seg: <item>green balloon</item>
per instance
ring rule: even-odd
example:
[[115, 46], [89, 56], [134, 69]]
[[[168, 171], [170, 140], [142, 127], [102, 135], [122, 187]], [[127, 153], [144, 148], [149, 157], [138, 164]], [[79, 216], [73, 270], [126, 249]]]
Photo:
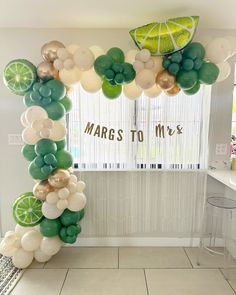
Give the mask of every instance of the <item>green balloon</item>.
[[123, 68], [123, 64], [119, 63], [114, 63], [113, 62], [112, 69], [115, 73], [122, 73], [124, 69]]
[[180, 67], [178, 63], [171, 63], [168, 68], [168, 70], [171, 74], [176, 75], [177, 75], [178, 71], [179, 73]]
[[38, 141], [35, 146], [35, 151], [37, 155], [45, 155], [50, 153], [55, 154], [57, 150], [57, 147], [55, 142], [49, 139], [42, 139]]
[[34, 161], [35, 165], [40, 168], [42, 168], [43, 167], [45, 163], [44, 162], [43, 156], [39, 155], [34, 159]]
[[113, 61], [111, 57], [107, 55], [101, 55], [96, 59], [94, 64], [94, 68], [97, 74], [102, 77], [105, 75], [106, 70], [110, 69], [112, 67]]
[[118, 97], [119, 97], [120, 93], [121, 95], [122, 90], [122, 86], [120, 85], [111, 85], [108, 81], [104, 81], [102, 85], [102, 89], [103, 93], [106, 97], [110, 99], [114, 99]]
[[136, 73], [133, 67], [134, 66], [129, 63], [124, 63], [123, 66], [123, 71], [122, 75], [123, 73], [125, 83], [129, 83], [133, 81], [135, 79]]
[[109, 81], [114, 79], [115, 75], [114, 71], [111, 69], [109, 69], [105, 71], [105, 76], [106, 80], [108, 80]]
[[83, 219], [85, 214], [85, 209], [81, 209], [79, 212], [79, 221]]
[[29, 166], [28, 169], [28, 171], [32, 178], [35, 179], [43, 180], [47, 179], [47, 178], [49, 174], [44, 174], [41, 170], [41, 168], [37, 167], [34, 161], [32, 161]]
[[55, 168], [51, 165], [43, 165], [45, 166], [41, 167], [41, 171], [42, 173], [47, 175], [51, 174], [51, 173]]
[[50, 80], [45, 84], [49, 89], [50, 87], [51, 92], [50, 96], [52, 100], [57, 101], [61, 99], [65, 96], [66, 92], [66, 89], [64, 85], [61, 81], [57, 80]]
[[32, 101], [31, 96], [31, 91], [30, 91], [26, 93], [23, 98], [23, 102], [25, 106], [29, 107], [35, 105], [36, 105], [40, 106], [40, 103], [35, 103], [37, 102]]
[[124, 81], [124, 75], [120, 73], [116, 74], [116, 75], [114, 79], [115, 83], [118, 84], [122, 84]]
[[72, 108], [72, 103], [71, 99], [67, 96], [66, 96], [60, 100], [60, 103], [64, 106], [66, 113], [70, 112]]
[[54, 120], [58, 120], [62, 118], [65, 114], [66, 111], [64, 106], [59, 102], [55, 102], [57, 101], [50, 103], [50, 104], [45, 106], [44, 108], [47, 112], [50, 119]]
[[164, 58], [162, 64], [162, 66], [166, 69], [170, 66], [171, 62], [168, 58]]
[[182, 60], [182, 56], [181, 52], [177, 52], [173, 53], [170, 57], [171, 61], [174, 63], [180, 63]]
[[34, 145], [30, 145], [26, 144], [27, 145], [24, 145], [21, 151], [25, 159], [29, 161], [33, 161], [36, 156], [37, 156], [34, 149]]
[[64, 150], [60, 150], [58, 151], [57, 151], [55, 155], [57, 162], [57, 168], [66, 169], [67, 169], [72, 166], [73, 162], [73, 158], [71, 154], [68, 152]]
[[62, 141], [57, 141], [55, 142], [57, 146], [57, 151], [64, 149], [66, 145], [66, 141], [64, 140], [60, 140]]
[[71, 225], [67, 227], [67, 234], [70, 236], [78, 235], [81, 231], [81, 226], [78, 224], [74, 225]]
[[200, 89], [200, 85], [201, 85], [199, 81], [193, 86], [193, 87], [187, 90], [183, 90], [184, 93], [188, 95], [192, 95], [196, 94], [199, 90]]
[[113, 61], [119, 63], [123, 63], [125, 59], [125, 57], [124, 53], [120, 48], [114, 47], [112, 48], [107, 51], [107, 55], [111, 57]]
[[57, 164], [57, 161], [55, 155], [51, 153], [50, 153], [48, 154], [47, 154], [43, 157], [44, 161], [45, 164], [54, 166], [55, 168]]
[[198, 80], [198, 75], [196, 71], [192, 70], [188, 71], [182, 70], [180, 70], [177, 75], [176, 80], [178, 86], [183, 89], [189, 89], [193, 87], [196, 83]]
[[203, 64], [203, 60], [199, 58], [197, 58], [196, 60], [195, 58], [194, 65], [194, 70], [199, 70]]
[[49, 219], [45, 218], [40, 224], [40, 231], [43, 236], [47, 237], [51, 237], [55, 236], [59, 234], [61, 228], [61, 224], [59, 219]]
[[184, 59], [182, 63], [182, 68], [187, 71], [189, 71], [193, 69], [194, 65], [194, 63], [192, 59], [186, 58], [188, 59]]
[[217, 79], [219, 74], [219, 68], [214, 64], [210, 62], [208, 63], [204, 62], [199, 71], [198, 70], [199, 80], [200, 82], [205, 84], [210, 85], [214, 83]]
[[60, 221], [63, 225], [67, 227], [68, 226], [75, 224], [79, 221], [79, 212], [74, 212], [68, 209], [65, 209], [61, 216], [60, 217]]
[[185, 48], [183, 52], [183, 56], [186, 58], [189, 58], [195, 60], [197, 58], [203, 59], [205, 55], [205, 50], [201, 43], [195, 42], [191, 42], [193, 43], [188, 44]]

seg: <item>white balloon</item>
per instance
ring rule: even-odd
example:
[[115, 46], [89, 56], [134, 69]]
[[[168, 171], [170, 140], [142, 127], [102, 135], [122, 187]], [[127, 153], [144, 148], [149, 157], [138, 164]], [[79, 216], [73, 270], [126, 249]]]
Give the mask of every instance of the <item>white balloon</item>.
[[55, 204], [51, 204], [47, 202], [44, 202], [42, 206], [42, 212], [45, 217], [49, 219], [55, 219], [59, 217], [63, 212], [63, 210], [59, 210], [56, 206]]
[[74, 65], [74, 61], [70, 58], [69, 58], [65, 60], [63, 64], [64, 68], [67, 70], [69, 70], [73, 68], [75, 64]]
[[135, 80], [136, 84], [142, 88], [143, 89], [148, 89], [152, 87], [155, 83], [155, 76], [153, 72], [153, 71], [147, 69], [143, 69], [143, 70], [139, 72], [136, 76]]
[[26, 251], [22, 248], [21, 248], [17, 250], [16, 251], [13, 256], [12, 261], [15, 267], [20, 268], [27, 268], [32, 262], [34, 257], [33, 252]]
[[21, 240], [21, 244], [23, 249], [26, 251], [33, 251], [37, 250], [40, 246], [41, 241], [43, 237], [38, 231], [32, 230], [24, 234]]
[[92, 52], [89, 48], [84, 48], [80, 47], [74, 54], [73, 58], [75, 63], [81, 71], [86, 71], [90, 69], [93, 66], [94, 62], [94, 56]]
[[151, 55], [150, 51], [147, 49], [143, 49], [136, 55], [135, 59], [143, 62], [146, 62], [150, 59]]
[[196, 38], [194, 38], [194, 42], [198, 42], [201, 43], [205, 48], [213, 39], [212, 37], [205, 35], [207, 36], [199, 36]]
[[153, 59], [154, 65], [152, 69], [155, 74], [156, 74], [164, 70], [163, 66], [162, 65], [163, 61], [163, 57], [161, 56], [152, 56], [151, 59], [152, 61]]
[[95, 45], [92, 46], [88, 48], [92, 51], [92, 52], [95, 58], [95, 59], [100, 56], [105, 54], [104, 50], [100, 47]]
[[50, 260], [52, 256], [50, 255], [46, 255], [41, 249], [37, 249], [34, 253], [34, 256], [35, 260], [39, 262], [39, 263], [43, 263], [48, 261]]
[[51, 139], [55, 141], [59, 141], [65, 138], [66, 133], [66, 129], [65, 125], [58, 121], [54, 121], [53, 128], [52, 127], [51, 132], [50, 139]]
[[154, 98], [160, 95], [162, 91], [155, 83], [151, 88], [147, 89], [144, 91], [145, 95], [146, 95], [150, 98]]
[[21, 237], [26, 233], [29, 231], [33, 230], [36, 228], [34, 227], [25, 227], [21, 226], [18, 224], [16, 224], [15, 228], [15, 232]]
[[57, 55], [59, 59], [63, 61], [69, 58], [70, 56], [70, 54], [66, 48], [59, 48], [57, 51]]
[[60, 199], [64, 199], [68, 198], [68, 197], [70, 193], [70, 191], [66, 188], [62, 188], [58, 190], [58, 196]]
[[81, 181], [80, 180], [77, 184], [77, 191], [79, 192], [83, 192], [83, 190], [84, 190], [86, 186], [85, 182]]
[[97, 75], [93, 68], [87, 71], [83, 72], [81, 79], [81, 84], [84, 90], [90, 93], [94, 93], [98, 92], [101, 88], [102, 86], [102, 82], [101, 78]]
[[133, 64], [133, 66], [136, 72], [137, 73], [144, 69], [145, 65], [142, 61], [136, 60]]
[[64, 64], [62, 60], [60, 59], [56, 59], [53, 63], [55, 69], [60, 70], [62, 70], [64, 68]]
[[12, 257], [18, 248], [13, 246], [14, 245], [7, 245], [3, 239], [0, 244], [0, 254], [2, 254], [4, 256], [8, 257]]
[[57, 203], [58, 199], [59, 200], [57, 192], [49, 192], [46, 197], [46, 199], [49, 204], [53, 204]]
[[32, 145], [36, 144], [39, 139], [40, 141], [40, 136], [38, 134], [33, 128], [29, 127], [28, 127], [24, 129], [22, 133], [22, 140], [27, 144]]
[[142, 91], [137, 85], [134, 80], [133, 82], [132, 80], [132, 82], [123, 86], [123, 92], [126, 97], [132, 100], [134, 100], [140, 97], [142, 93]]
[[68, 199], [68, 209], [72, 211], [79, 211], [83, 209], [85, 207], [86, 203], [86, 198], [84, 194], [82, 193], [74, 193], [73, 195], [72, 193]]
[[227, 36], [223, 38], [227, 39], [230, 43], [231, 47], [231, 52], [230, 56], [233, 56], [236, 52], [236, 37], [232, 36]]
[[56, 254], [60, 250], [63, 243], [62, 242], [59, 238], [60, 237], [57, 236], [53, 237], [44, 237], [41, 242], [40, 249], [45, 255], [51, 256]]
[[125, 62], [132, 64], [134, 63], [135, 59], [135, 57], [139, 51], [135, 49], [132, 49], [128, 51], [125, 56]]
[[27, 123], [25, 116], [25, 112], [23, 112], [20, 118], [21, 124], [25, 127], [29, 126], [28, 125], [28, 121]]
[[71, 44], [66, 47], [66, 48], [71, 55], [72, 53], [72, 55], [78, 50], [79, 46], [80, 45], [75, 44]]
[[205, 58], [214, 63], [220, 63], [226, 61], [226, 59], [230, 56], [231, 52], [231, 45], [229, 41], [227, 39], [223, 38], [216, 38], [211, 41], [210, 41], [206, 47], [206, 51]]
[[220, 82], [224, 80], [229, 76], [231, 72], [231, 68], [230, 64], [226, 61], [218, 64], [217, 63], [217, 67], [219, 68], [219, 75], [216, 81], [216, 82]]
[[45, 119], [49, 118], [48, 117], [46, 110], [39, 106], [30, 106], [25, 112], [25, 118], [28, 124], [31, 125], [32, 122], [36, 120]]
[[61, 82], [68, 86], [72, 86], [74, 84], [78, 83], [80, 81], [81, 77], [81, 71], [76, 67], [72, 68], [74, 69], [68, 70], [64, 69], [59, 71], [59, 75]]
[[62, 199], [58, 201], [57, 204], [57, 208], [60, 210], [64, 210], [68, 207], [68, 203], [67, 199]]

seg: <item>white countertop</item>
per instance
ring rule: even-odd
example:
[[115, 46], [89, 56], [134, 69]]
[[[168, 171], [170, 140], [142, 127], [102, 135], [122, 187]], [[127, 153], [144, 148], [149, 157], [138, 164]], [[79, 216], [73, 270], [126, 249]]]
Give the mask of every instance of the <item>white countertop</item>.
[[233, 190], [236, 191], [236, 171], [228, 170], [208, 170], [208, 175], [222, 183]]

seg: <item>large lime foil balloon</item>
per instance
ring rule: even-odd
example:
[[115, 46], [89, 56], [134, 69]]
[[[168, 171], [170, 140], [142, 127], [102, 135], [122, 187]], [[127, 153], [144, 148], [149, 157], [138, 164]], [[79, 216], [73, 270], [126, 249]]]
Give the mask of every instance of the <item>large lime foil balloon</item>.
[[189, 17], [182, 17], [174, 18], [167, 20], [163, 22], [156, 22], [145, 25], [137, 28], [130, 31], [130, 34], [137, 46], [141, 49], [148, 49], [154, 55], [162, 55], [169, 54], [182, 49], [191, 41], [195, 33], [198, 24], [199, 16], [191, 16]]

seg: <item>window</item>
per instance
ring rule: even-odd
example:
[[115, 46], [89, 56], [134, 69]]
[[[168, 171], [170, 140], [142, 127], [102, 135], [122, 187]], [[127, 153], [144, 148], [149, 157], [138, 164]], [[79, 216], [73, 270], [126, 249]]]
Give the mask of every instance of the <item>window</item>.
[[68, 142], [69, 148], [74, 157], [74, 167], [83, 170], [101, 170], [112, 169], [117, 170], [122, 169], [126, 170], [135, 169], [203, 169], [207, 167], [208, 127], [208, 120], [210, 100], [210, 87], [202, 87], [196, 95], [186, 96], [182, 92], [174, 97], [169, 97], [164, 94], [155, 99], [151, 99], [143, 95], [136, 101], [132, 101], [121, 95], [118, 99], [112, 100], [105, 98], [101, 92], [94, 94], [86, 93], [78, 84], [71, 94], [73, 108], [68, 117]]

